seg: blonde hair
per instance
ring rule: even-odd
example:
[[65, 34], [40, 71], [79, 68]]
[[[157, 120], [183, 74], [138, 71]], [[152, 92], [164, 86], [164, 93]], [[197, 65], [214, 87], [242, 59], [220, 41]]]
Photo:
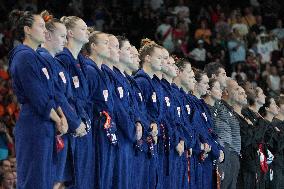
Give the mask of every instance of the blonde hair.
[[66, 26], [67, 30], [72, 29], [75, 27], [77, 21], [82, 19], [76, 16], [64, 16], [62, 17], [61, 17], [60, 21]]

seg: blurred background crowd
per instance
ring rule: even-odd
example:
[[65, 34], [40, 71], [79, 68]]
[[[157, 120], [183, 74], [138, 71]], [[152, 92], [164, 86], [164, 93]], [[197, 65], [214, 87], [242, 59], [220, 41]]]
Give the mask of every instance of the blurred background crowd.
[[225, 66], [228, 73], [240, 83], [248, 82], [261, 87], [267, 95], [276, 96], [284, 92], [284, 30], [283, 25], [284, 11], [284, 1], [278, 0], [160, 0], [53, 0], [44, 1], [38, 0], [10, 0], [0, 3], [0, 161], [0, 188], [13, 188], [16, 182], [16, 178], [13, 139], [13, 128], [19, 112], [19, 106], [12, 91], [8, 71], [8, 52], [20, 42], [13, 39], [13, 34], [7, 21], [8, 13], [15, 8], [37, 12], [47, 8], [55, 17], [59, 18], [64, 15], [75, 15], [84, 19], [89, 26], [94, 26], [96, 30], [119, 35], [124, 35], [139, 49], [141, 39], [146, 37], [154, 40], [168, 49], [171, 53], [181, 57], [188, 57], [194, 67], [203, 68], [208, 62], [219, 62]]

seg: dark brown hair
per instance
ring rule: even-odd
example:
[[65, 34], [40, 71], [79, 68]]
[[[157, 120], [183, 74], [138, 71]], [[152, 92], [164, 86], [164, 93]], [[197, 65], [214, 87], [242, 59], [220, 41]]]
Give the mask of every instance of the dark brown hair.
[[34, 18], [35, 14], [34, 14], [29, 11], [26, 11], [14, 10], [10, 12], [9, 16], [9, 20], [13, 30], [14, 36], [16, 39], [22, 42], [25, 38], [25, 34], [24, 29], [25, 26], [32, 27], [32, 26], [34, 22]]
[[202, 79], [203, 76], [207, 74], [203, 71], [199, 69], [193, 68], [194, 74], [195, 74], [195, 78], [196, 82], [198, 82], [199, 83]]

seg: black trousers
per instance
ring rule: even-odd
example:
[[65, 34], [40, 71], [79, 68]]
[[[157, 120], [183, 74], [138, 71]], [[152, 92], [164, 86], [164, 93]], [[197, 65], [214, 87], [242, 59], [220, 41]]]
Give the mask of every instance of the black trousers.
[[223, 166], [221, 166], [221, 170], [220, 174], [222, 175], [222, 172], [224, 172], [224, 177], [221, 183], [221, 189], [236, 189], [237, 187], [237, 183], [239, 171], [240, 167], [239, 156], [237, 153], [226, 149], [226, 145], [225, 148], [225, 161]]

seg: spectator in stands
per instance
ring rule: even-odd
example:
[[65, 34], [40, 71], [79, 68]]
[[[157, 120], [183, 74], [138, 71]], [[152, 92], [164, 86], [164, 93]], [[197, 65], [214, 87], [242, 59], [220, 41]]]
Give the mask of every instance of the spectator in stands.
[[166, 16], [162, 19], [163, 21], [158, 27], [156, 31], [156, 38], [159, 42], [161, 44], [171, 53], [174, 51], [174, 44], [172, 35], [173, 29], [172, 25], [170, 23], [170, 17], [168, 16]]
[[275, 29], [272, 30], [272, 33], [276, 35], [276, 36], [279, 40], [283, 40], [284, 38], [284, 29], [282, 24], [282, 20], [280, 19], [277, 20], [277, 25]]
[[251, 27], [251, 31], [253, 32], [255, 36], [261, 34], [259, 33], [264, 33], [266, 31], [266, 27], [262, 24], [262, 16], [260, 15], [258, 15], [254, 18], [256, 18], [256, 24], [255, 24]]
[[246, 7], [244, 10], [244, 16], [242, 18], [242, 23], [246, 24], [248, 28], [250, 28], [254, 25], [256, 24], [256, 20], [255, 17], [252, 12], [251, 7]]
[[9, 154], [9, 150], [11, 151], [13, 147], [13, 140], [11, 136], [9, 134], [5, 124], [2, 122], [0, 122], [0, 160], [2, 160], [7, 159]]
[[16, 183], [14, 182], [16, 182], [15, 175], [14, 176], [13, 172], [9, 171], [4, 173], [0, 176], [2, 176], [1, 181], [1, 185], [0, 185], [2, 189], [15, 189], [16, 187], [15, 188]]
[[3, 159], [5, 160], [1, 160], [0, 163], [0, 173], [3, 173], [11, 171], [11, 164], [9, 160], [7, 159]]
[[270, 92], [269, 90], [270, 96], [276, 96], [280, 94], [280, 76], [278, 75], [277, 68], [276, 66], [272, 65], [270, 69], [270, 72], [267, 78], [267, 84], [270, 90]]
[[230, 38], [228, 42], [228, 48], [230, 59], [230, 68], [232, 69], [231, 72], [236, 70], [236, 65], [242, 63], [244, 63], [246, 59], [246, 53], [245, 44], [240, 35], [238, 30], [236, 29], [235, 28], [231, 34]]
[[237, 14], [236, 17], [236, 23], [232, 26], [232, 30], [236, 30], [234, 29], [238, 30], [239, 33], [242, 37], [248, 34], [249, 30], [248, 31], [248, 27], [245, 23], [244, 25], [242, 18], [240, 14]]
[[207, 20], [203, 20], [200, 22], [200, 26], [195, 32], [195, 39], [198, 40], [200, 39], [204, 41], [208, 44], [210, 44], [211, 43], [210, 38], [212, 36], [212, 32], [211, 32], [210, 28], [208, 28]]
[[206, 50], [204, 48], [204, 44], [203, 40], [199, 39], [197, 42], [197, 47], [191, 51], [189, 56], [194, 60], [193, 64], [195, 68], [198, 68], [203, 70], [204, 67], [206, 62], [205, 63], [206, 59]]
[[[225, 55], [225, 49], [221, 43], [221, 41], [216, 38], [218, 37], [213, 37], [212, 39], [212, 43], [207, 49], [207, 53], [208, 61], [206, 62], [217, 62], [222, 64], [224, 63]], [[216, 34], [219, 35], [221, 34]]]
[[232, 26], [236, 23], [237, 23], [236, 17], [237, 15], [237, 10], [235, 9], [231, 11], [230, 14], [230, 15], [227, 21], [230, 26]]
[[236, 65], [236, 70], [232, 73], [231, 78], [232, 76], [232, 79], [238, 80], [238, 78], [243, 81], [245, 82], [247, 79], [247, 77], [245, 71], [247, 67], [246, 68], [245, 64], [241, 63]]
[[231, 30], [231, 28], [229, 24], [228, 24], [226, 20], [225, 13], [220, 13], [220, 17], [218, 21], [215, 26], [215, 31], [219, 34], [225, 38], [227, 37]]
[[271, 57], [272, 47], [270, 43], [269, 42], [269, 36], [267, 34], [263, 33], [261, 33], [258, 37], [258, 42], [256, 46], [257, 48], [257, 53], [261, 55], [261, 62], [262, 64], [269, 63], [271, 61]]

